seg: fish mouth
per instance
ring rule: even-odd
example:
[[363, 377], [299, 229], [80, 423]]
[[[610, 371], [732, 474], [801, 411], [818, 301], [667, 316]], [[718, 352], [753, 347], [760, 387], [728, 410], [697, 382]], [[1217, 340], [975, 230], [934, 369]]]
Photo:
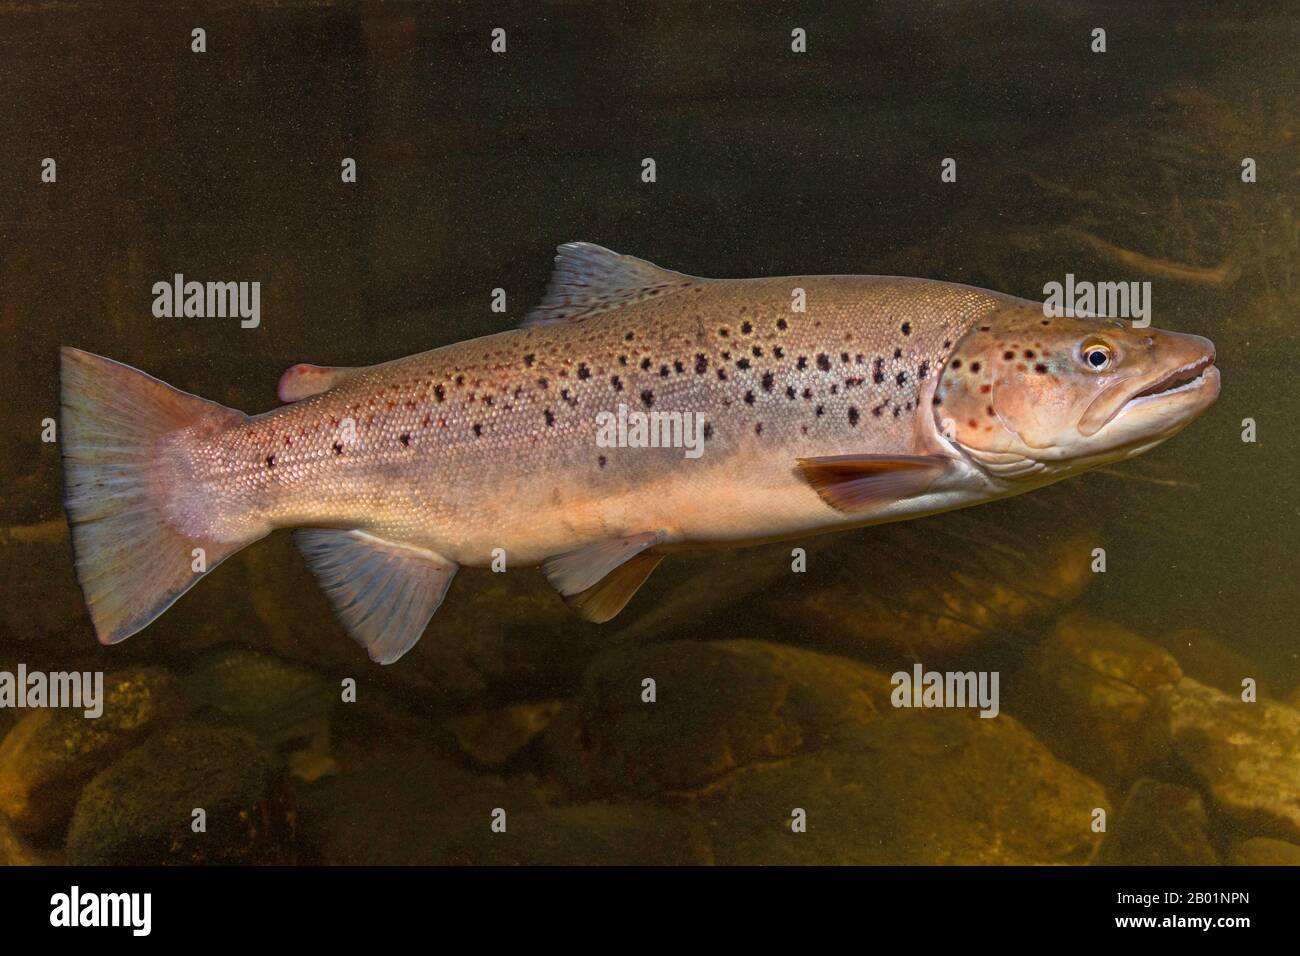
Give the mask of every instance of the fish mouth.
[[[1144, 383], [1116, 382], [1103, 391], [1091, 404], [1079, 422], [1079, 433], [1088, 438], [1104, 428], [1127, 422], [1126, 431], [1132, 430], [1140, 421], [1163, 432], [1177, 418], [1179, 428], [1215, 400], [1219, 392], [1219, 372], [1214, 364], [1215, 354], [1212, 346], [1197, 358]], [[1192, 408], [1196, 413], [1186, 417], [1182, 412]]]
[[1194, 392], [1213, 384], [1218, 385], [1219, 374], [1214, 362], [1215, 356], [1211, 354], [1172, 371], [1145, 387], [1129, 398], [1122, 407], [1126, 409], [1184, 393]]

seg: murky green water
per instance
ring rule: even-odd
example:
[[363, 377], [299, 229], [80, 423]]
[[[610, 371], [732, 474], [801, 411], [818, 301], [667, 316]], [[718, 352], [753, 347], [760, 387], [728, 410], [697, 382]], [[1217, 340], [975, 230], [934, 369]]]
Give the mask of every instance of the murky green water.
[[[88, 744], [75, 766], [49, 761], [71, 724], [0, 745], [0, 859], [437, 861], [724, 862], [1224, 862], [1300, 851], [1251, 839], [1300, 844], [1300, 632], [1300, 451], [1294, 430], [1299, 252], [1297, 10], [1278, 5], [976, 4], [899, 2], [775, 11], [744, 5], [511, 4], [489, 14], [470, 4], [215, 4], [183, 14], [127, 5], [26, 3], [0, 11], [0, 385], [4, 502], [0, 668], [100, 669], [161, 702], [142, 730]], [[891, 273], [966, 282], [1036, 299], [1062, 277], [1153, 282], [1153, 324], [1214, 339], [1224, 392], [1200, 422], [1147, 456], [1016, 499], [931, 519], [810, 540], [808, 574], [790, 574], [788, 545], [668, 561], [615, 623], [581, 624], [533, 571], [463, 573], [419, 646], [397, 665], [381, 670], [344, 636], [283, 533], [234, 557], [146, 631], [109, 650], [96, 645], [69, 567], [57, 445], [41, 442], [42, 420], [57, 416], [57, 347], [70, 344], [135, 365], [183, 389], [253, 413], [274, 407], [277, 376], [293, 362], [362, 366], [510, 327], [541, 297], [557, 243], [585, 239], [696, 275]], [[888, 674], [916, 663], [1002, 674], [1002, 717], [890, 708]], [[243, 843], [180, 840], [156, 800], [225, 760], [251, 770], [216, 801], [230, 813], [263, 809]], [[152, 284], [179, 272], [191, 278], [261, 281], [261, 324], [152, 317]], [[28, 805], [38, 777], [81, 796], [43, 817]], [[1216, 747], [1238, 731], [1273, 770], [1237, 768]], [[101, 806], [120, 797], [133, 806], [110, 833]], [[643, 677], [656, 677], [660, 703], [640, 703]], [[957, 158], [958, 182], [940, 183], [942, 158]], [[790, 52], [794, 27], [808, 31], [808, 53]], [[508, 316], [489, 310], [496, 287], [507, 290]], [[506, 28], [507, 53], [490, 52], [492, 28]], [[340, 182], [342, 158], [357, 160], [358, 182]], [[658, 182], [640, 182], [642, 158], [656, 159]], [[1107, 52], [1090, 52], [1092, 28], [1107, 30]], [[358, 682], [358, 703], [338, 700], [344, 679]], [[495, 808], [510, 816], [505, 835], [489, 830]], [[57, 160], [57, 183], [40, 182], [45, 157]], [[206, 29], [206, 53], [190, 52], [193, 28]], [[1106, 549], [1106, 573], [1089, 570], [1093, 548]], [[1243, 158], [1256, 160], [1258, 182], [1241, 182]], [[1240, 701], [1245, 678], [1258, 683], [1259, 702]], [[0, 734], [28, 715], [0, 710]], [[795, 809], [807, 811], [807, 833], [790, 831]], [[1177, 823], [1154, 829], [1152, 805]]]

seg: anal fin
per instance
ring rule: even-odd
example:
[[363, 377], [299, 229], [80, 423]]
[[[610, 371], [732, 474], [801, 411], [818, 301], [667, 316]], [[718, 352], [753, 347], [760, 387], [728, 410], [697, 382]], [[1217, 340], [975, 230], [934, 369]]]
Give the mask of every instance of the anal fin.
[[923, 493], [950, 467], [950, 460], [942, 455], [906, 456], [845, 455], [798, 459], [798, 465], [806, 479], [829, 506], [848, 513], [868, 512]]
[[549, 581], [584, 619], [596, 623], [602, 623], [616, 617], [664, 557], [650, 549], [664, 540], [664, 532], [645, 532], [625, 537], [605, 540], [551, 559], [544, 563], [543, 569]]
[[443, 598], [459, 566], [424, 548], [390, 541], [359, 531], [308, 529], [295, 532], [295, 539], [310, 569], [350, 635], [368, 651], [370, 658], [384, 665], [396, 661], [417, 643]]

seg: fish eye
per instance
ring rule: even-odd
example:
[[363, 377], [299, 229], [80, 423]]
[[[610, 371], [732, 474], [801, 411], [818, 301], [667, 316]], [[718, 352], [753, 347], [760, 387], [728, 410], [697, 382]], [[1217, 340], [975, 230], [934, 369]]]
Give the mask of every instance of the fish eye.
[[1082, 359], [1089, 368], [1094, 371], [1102, 371], [1111, 365], [1113, 352], [1107, 345], [1100, 343], [1092, 343], [1085, 346], [1082, 350]]

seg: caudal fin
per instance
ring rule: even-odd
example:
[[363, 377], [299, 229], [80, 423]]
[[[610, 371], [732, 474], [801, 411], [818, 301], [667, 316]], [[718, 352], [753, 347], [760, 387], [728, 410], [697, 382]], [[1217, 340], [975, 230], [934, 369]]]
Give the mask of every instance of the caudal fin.
[[143, 629], [219, 562], [259, 536], [231, 543], [183, 534], [167, 519], [168, 507], [180, 493], [193, 495], [193, 489], [177, 489], [174, 471], [159, 453], [160, 438], [192, 426], [217, 429], [244, 419], [242, 413], [177, 390], [133, 368], [78, 349], [61, 348], [61, 444], [64, 473], [64, 501], [72, 537], [76, 572], [100, 643], [116, 643]]

